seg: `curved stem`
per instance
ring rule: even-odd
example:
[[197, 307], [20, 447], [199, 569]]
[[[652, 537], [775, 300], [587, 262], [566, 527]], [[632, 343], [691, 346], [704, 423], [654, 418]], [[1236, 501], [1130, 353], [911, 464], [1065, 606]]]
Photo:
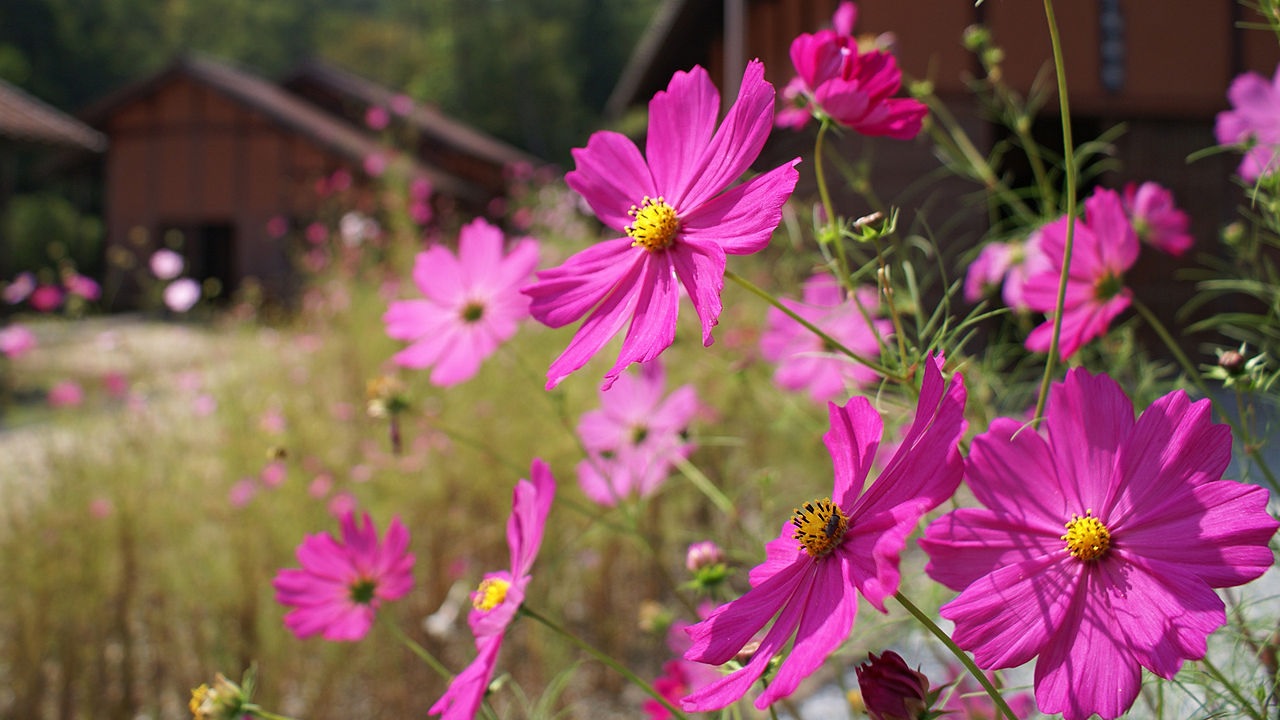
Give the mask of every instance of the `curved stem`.
[[1239, 704], [1241, 710], [1256, 720], [1266, 720], [1265, 716], [1250, 704], [1238, 687], [1233, 683], [1210, 661], [1207, 656], [1199, 660], [1208, 674], [1224, 686]]
[[1017, 717], [1009, 707], [997, 689], [966, 653], [954, 643], [952, 639], [902, 593], [898, 590], [893, 597], [946, 646], [964, 666], [967, 670], [981, 685], [990, 697], [997, 708], [1008, 720], [1017, 720]]
[[1064, 148], [1063, 155], [1066, 178], [1066, 200], [1067, 226], [1055, 313], [1053, 317], [1053, 330], [1044, 373], [1039, 392], [1033, 422], [1037, 424], [1042, 419], [1055, 364], [1058, 357], [1067, 282], [1069, 275], [1076, 219], [1075, 212], [1077, 193], [1077, 172], [1070, 120], [1070, 112], [1064, 62], [1059, 34], [1051, 0], [1043, 0], [1050, 35], [1057, 81]]
[[647, 682], [613, 658], [583, 640], [548, 618], [530, 609], [525, 605], [520, 605], [519, 613], [537, 621], [569, 641], [618, 673], [653, 698], [669, 711], [673, 717], [683, 720], [688, 720], [687, 716]]
[[1189, 359], [1157, 316], [1147, 306], [1134, 297], [1131, 302], [1133, 306], [1163, 341], [1181, 367], [1185, 376], [1194, 384], [1203, 397], [1208, 398], [1225, 422], [1230, 426], [1234, 436], [1240, 438], [1245, 453], [1262, 472], [1273, 489], [1280, 493], [1280, 482], [1260, 455], [1254, 443], [1249, 442], [1249, 435], [1244, 427], [1230, 414], [1225, 406], [1210, 392], [1193, 363]]
[[400, 641], [412, 652], [422, 660], [446, 681], [451, 681], [454, 676], [444, 665], [422, 646], [411, 638], [394, 622], [388, 620], [383, 622]]
[[882, 364], [866, 358], [854, 352], [785, 305], [776, 297], [730, 270], [726, 270], [725, 277], [737, 283], [744, 288], [767, 302], [816, 335], [831, 348], [844, 354], [873, 370], [884, 377], [900, 382], [905, 379], [899, 375], [894, 373]]
[[824, 117], [821, 122], [815, 141], [814, 160], [816, 183], [822, 205], [826, 218], [826, 229], [823, 237], [835, 245], [839, 268], [839, 282], [844, 286], [849, 273], [843, 238], [838, 230], [838, 221], [826, 182], [823, 157], [825, 136], [831, 125], [831, 121]]

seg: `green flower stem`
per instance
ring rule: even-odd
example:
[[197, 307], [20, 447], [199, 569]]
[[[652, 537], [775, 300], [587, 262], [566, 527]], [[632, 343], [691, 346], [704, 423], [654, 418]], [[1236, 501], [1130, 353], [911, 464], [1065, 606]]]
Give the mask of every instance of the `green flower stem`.
[[1260, 455], [1254, 443], [1249, 442], [1250, 435], [1246, 430], [1227, 410], [1223, 405], [1209, 390], [1199, 372], [1174, 339], [1168, 330], [1150, 308], [1136, 298], [1132, 298], [1131, 304], [1159, 336], [1181, 367], [1185, 376], [1194, 384], [1202, 396], [1209, 399], [1225, 422], [1230, 426], [1234, 435], [1240, 439], [1246, 454], [1263, 473], [1273, 490], [1280, 492], [1280, 482]]
[[934, 635], [955, 655], [968, 671], [982, 686], [990, 697], [997, 708], [1009, 720], [1019, 720], [1009, 707], [1000, 693], [986, 676], [963, 650], [957, 646], [951, 638], [901, 592], [894, 593], [894, 598]]
[[688, 720], [687, 716], [648, 683], [610, 656], [584, 641], [553, 621], [522, 604], [519, 609], [519, 613], [540, 623], [569, 641], [612, 669], [624, 678], [635, 685], [666, 708], [678, 720]]
[[1070, 121], [1070, 112], [1064, 62], [1061, 43], [1051, 0], [1043, 0], [1050, 35], [1057, 81], [1064, 148], [1063, 154], [1066, 179], [1066, 201], [1067, 225], [1061, 272], [1053, 323], [1053, 330], [1044, 373], [1032, 422], [1037, 425], [1043, 416], [1055, 363], [1058, 358], [1064, 306], [1073, 247], [1076, 218], [1075, 213], [1077, 197], [1077, 170]]
[[1257, 710], [1247, 699], [1236, 685], [1229, 680], [1206, 656], [1200, 660], [1207, 674], [1223, 685], [1239, 704], [1241, 710], [1255, 720], [1266, 720], [1265, 715]]
[[[899, 355], [899, 363], [903, 365], [907, 364], [907, 356], [905, 342], [905, 334], [900, 314], [894, 299], [894, 288], [880, 242], [876, 240], [875, 244], [876, 254], [880, 270], [878, 279], [881, 286], [881, 292], [888, 306], [893, 327], [897, 342]], [[868, 326], [874, 328], [874, 324], [868, 319]]]
[[730, 270], [726, 270], [725, 277], [737, 283], [744, 288], [767, 302], [820, 338], [826, 344], [887, 378], [900, 382], [905, 379], [899, 374], [893, 372], [879, 363], [864, 357], [854, 352], [802, 317], [771, 294]]
[[422, 646], [404, 633], [402, 629], [395, 623], [389, 620], [383, 622], [397, 638], [401, 642], [412, 652], [422, 660], [446, 681], [451, 681], [454, 676], [444, 665]]
[[815, 141], [814, 160], [815, 174], [817, 187], [826, 218], [826, 226], [825, 237], [835, 245], [839, 266], [839, 280], [843, 286], [849, 274], [849, 272], [842, 234], [838, 230], [839, 224], [826, 182], [823, 157], [824, 153], [824, 141], [832, 121], [823, 116]]
[[675, 462], [677, 467], [687, 479], [723, 513], [729, 517], [733, 517], [737, 514], [734, 503], [707, 478], [701, 470], [687, 459], [676, 455]]

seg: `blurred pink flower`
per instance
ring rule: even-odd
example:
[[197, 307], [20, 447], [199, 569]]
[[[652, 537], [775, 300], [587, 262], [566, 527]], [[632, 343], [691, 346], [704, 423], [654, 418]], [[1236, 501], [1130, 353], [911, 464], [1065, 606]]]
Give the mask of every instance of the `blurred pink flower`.
[[15, 359], [24, 355], [36, 347], [37, 340], [33, 332], [26, 325], [14, 324], [0, 329], [0, 354], [12, 359]]
[[714, 541], [701, 541], [690, 544], [687, 549], [685, 567], [692, 573], [708, 566], [724, 563], [724, 552]]
[[327, 507], [329, 514], [337, 519], [354, 512], [358, 505], [355, 496], [349, 492], [344, 491], [336, 494], [329, 500]]
[[308, 242], [313, 245], [322, 245], [327, 241], [329, 234], [329, 230], [323, 223], [317, 222], [313, 222], [307, 225], [305, 232], [305, 237]]
[[287, 478], [287, 464], [281, 460], [272, 460], [265, 465], [260, 473], [260, 479], [264, 486], [271, 488], [279, 487]]
[[272, 407], [263, 412], [259, 419], [259, 428], [264, 432], [273, 435], [278, 435], [284, 432], [287, 424], [283, 413], [278, 407]]
[[[831, 347], [826, 347], [823, 340], [776, 308], [770, 308], [766, 317], [766, 327], [760, 339], [761, 354], [767, 360], [778, 364], [773, 379], [780, 387], [793, 391], [805, 391], [817, 402], [842, 401], [848, 398], [850, 388], [861, 388], [877, 381], [879, 377], [876, 372]], [[879, 304], [876, 288], [861, 288], [851, 297], [828, 272], [812, 275], [805, 283], [801, 303], [785, 297], [781, 302], [850, 350], [870, 360], [878, 359], [881, 341], [892, 333], [892, 325], [888, 320], [877, 319]]]
[[389, 337], [413, 343], [394, 355], [392, 361], [403, 368], [432, 368], [430, 383], [439, 386], [455, 385], [473, 377], [487, 358], [517, 331], [519, 322], [528, 315], [529, 302], [518, 289], [537, 265], [539, 248], [533, 239], [520, 239], [510, 253], [503, 254], [503, 231], [481, 219], [477, 219], [462, 228], [459, 238], [457, 255], [440, 244], [417, 255], [412, 276], [425, 298], [392, 302], [383, 317]]
[[1139, 185], [1132, 183], [1126, 185], [1123, 192], [1123, 205], [1139, 239], [1175, 257], [1183, 254], [1193, 245], [1193, 239], [1189, 232], [1189, 219], [1186, 213], [1177, 207], [1169, 190], [1154, 182], [1144, 182]]
[[507, 526], [507, 536], [510, 552], [510, 570], [488, 573], [471, 596], [473, 608], [467, 619], [475, 639], [477, 658], [453, 679], [445, 693], [428, 711], [429, 715], [441, 714], [444, 720], [471, 720], [475, 717], [492, 677], [505, 633], [524, 600], [526, 588], [531, 579], [530, 571], [538, 553], [555, 491], [555, 480], [545, 462], [536, 458], [531, 465], [530, 480], [519, 480], [513, 492], [512, 510]]
[[82, 404], [84, 397], [83, 390], [79, 384], [71, 380], [64, 380], [54, 384], [47, 393], [47, 401], [50, 406], [56, 408], [65, 408], [76, 407]]
[[752, 254], [766, 247], [798, 178], [795, 159], [742, 184], [730, 187], [757, 158], [772, 128], [775, 88], [764, 79], [764, 64], [752, 60], [743, 74], [739, 95], [717, 130], [720, 95], [703, 67], [675, 73], [666, 90], [656, 94], [649, 104], [650, 120], [645, 157], [628, 137], [612, 131], [594, 132], [585, 148], [572, 151], [577, 167], [564, 178], [609, 228], [625, 234], [578, 252], [559, 266], [538, 272], [538, 281], [522, 290], [532, 298], [531, 312], [538, 321], [555, 329], [586, 317], [563, 353], [549, 367], [546, 386], [551, 389], [590, 360], [629, 323], [618, 358], [605, 375], [602, 387], [608, 389], [629, 364], [654, 360], [675, 340], [681, 284], [688, 292], [701, 323], [703, 345], [709, 346], [721, 312], [726, 254]]
[[685, 432], [699, 406], [695, 390], [691, 385], [684, 385], [665, 397], [665, 375], [658, 360], [642, 365], [640, 373], [624, 372], [610, 391], [599, 391], [600, 408], [584, 413], [576, 429], [589, 456], [578, 465], [579, 483], [585, 494], [593, 501], [606, 506], [614, 506], [622, 499], [647, 496], [656, 490], [669, 474], [672, 466], [693, 451], [694, 445], [686, 441]]
[[289, 225], [288, 219], [282, 215], [275, 215], [268, 220], [266, 227], [269, 236], [274, 239], [278, 239], [283, 237], [288, 233]]
[[64, 298], [63, 290], [54, 285], [43, 284], [36, 287], [28, 297], [28, 301], [32, 308], [39, 312], [51, 312], [61, 306]]
[[163, 302], [172, 311], [176, 313], [184, 313], [192, 309], [201, 298], [201, 288], [198, 282], [190, 278], [183, 277], [172, 281], [163, 291]]
[[396, 94], [389, 100], [389, 106], [392, 112], [400, 116], [406, 116], [412, 113], [414, 109], [414, 102], [412, 98], [407, 95], [401, 94]]
[[96, 497], [90, 501], [88, 508], [90, 516], [96, 519], [104, 519], [110, 516], [114, 513], [114, 504], [109, 498], [101, 497]]
[[102, 376], [102, 382], [105, 390], [108, 396], [114, 399], [122, 399], [126, 397], [129, 391], [129, 381], [127, 376], [123, 372], [117, 371], [109, 371]]
[[149, 262], [149, 268], [155, 277], [162, 280], [171, 280], [179, 276], [185, 267], [185, 261], [182, 255], [168, 248], [160, 248], [151, 255]]
[[36, 282], [34, 275], [29, 272], [23, 272], [14, 278], [11, 282], [4, 286], [3, 294], [2, 296], [4, 301], [10, 304], [18, 304], [27, 298], [35, 288]]
[[353, 180], [351, 172], [345, 168], [339, 168], [332, 173], [327, 181], [331, 192], [343, 192], [351, 188]]
[[378, 106], [371, 106], [366, 111], [364, 120], [367, 127], [378, 132], [388, 127], [390, 120], [390, 116], [388, 112], [385, 108]]
[[982, 248], [978, 256], [970, 265], [966, 274], [963, 297], [971, 303], [976, 302], [995, 288], [1003, 285], [1002, 298], [1005, 305], [1013, 310], [1024, 311], [1029, 309], [1024, 297], [1025, 286], [1028, 278], [1051, 268], [1051, 264], [1040, 248], [1041, 234], [1037, 228], [1024, 240], [1012, 240], [1005, 242], [990, 242]]
[[1239, 145], [1247, 148], [1243, 159], [1237, 171], [1244, 180], [1254, 183], [1260, 176], [1273, 172], [1277, 166], [1277, 157], [1280, 153], [1280, 65], [1271, 81], [1257, 73], [1249, 71], [1236, 77], [1226, 93], [1232, 109], [1218, 113], [1214, 132], [1219, 143]]
[[886, 51], [874, 49], [860, 50], [857, 40], [851, 34], [857, 11], [852, 3], [844, 2], [836, 12], [836, 28], [801, 34], [791, 44], [790, 55], [797, 74], [784, 89], [784, 99], [795, 106], [779, 114], [778, 125], [795, 129], [803, 127], [814, 112], [826, 115], [839, 124], [868, 136], [885, 136], [897, 139], [912, 139], [919, 133], [929, 108], [913, 98], [893, 98], [901, 86], [901, 72], [894, 57]]
[[[1123, 283], [1123, 275], [1136, 261], [1139, 251], [1138, 239], [1125, 213], [1119, 195], [1112, 190], [1099, 188], [1084, 202], [1084, 218], [1075, 222], [1073, 251], [1068, 276], [1059, 349], [1060, 357], [1065, 360], [1090, 340], [1105, 334], [1111, 321], [1129, 306], [1132, 293]], [[1029, 309], [1051, 315], [1046, 321], [1032, 331], [1025, 341], [1026, 348], [1035, 352], [1048, 352], [1053, 331], [1053, 314], [1056, 308], [1068, 219], [1064, 217], [1041, 228], [1041, 249], [1048, 261], [1048, 269], [1028, 278], [1024, 290], [1024, 299]]]
[[297, 557], [302, 569], [281, 569], [273, 580], [277, 602], [293, 608], [284, 617], [285, 626], [301, 639], [319, 634], [330, 641], [354, 641], [362, 639], [369, 631], [377, 611], [384, 602], [393, 601], [407, 594], [412, 589], [414, 556], [408, 552], [409, 534], [397, 518], [393, 518], [382, 541], [368, 513], [363, 515], [363, 526], [357, 524], [354, 513], [348, 513], [341, 519], [342, 541], [337, 541], [330, 533], [309, 535], [297, 549]]
[[315, 477], [308, 487], [308, 495], [314, 499], [322, 499], [327, 496], [332, 489], [333, 485], [333, 476], [328, 473], [321, 473]]
[[1113, 379], [1073, 367], [1050, 391], [1042, 433], [1018, 419], [998, 418], [972, 442], [964, 480], [982, 507], [957, 509], [931, 522], [920, 544], [929, 555], [928, 576], [961, 594], [940, 608], [940, 615], [956, 624], [952, 637], [984, 669], [1015, 667], [1035, 659], [1035, 698], [1042, 713], [1078, 720], [1097, 714], [1109, 720], [1126, 712], [1139, 694], [1143, 666], [1159, 677], [1173, 678], [1185, 660], [1205, 657], [1207, 636], [1226, 622], [1225, 605], [1214, 589], [1241, 585], [1261, 576], [1275, 561], [1268, 544], [1280, 525], [1267, 511], [1269, 493], [1262, 487], [1220, 479], [1232, 460], [1231, 429], [1213, 422], [1210, 400], [1191, 401], [1183, 390], [1160, 397], [1135, 420], [1132, 402]]
[[424, 200], [413, 200], [409, 206], [409, 215], [414, 222], [419, 225], [424, 225], [430, 222], [434, 216], [434, 212], [430, 203]]
[[98, 300], [101, 295], [101, 289], [99, 284], [94, 280], [86, 276], [76, 273], [71, 273], [66, 276], [63, 281], [66, 289], [70, 294], [91, 302]]
[[229, 502], [233, 507], [240, 508], [246, 506], [256, 495], [258, 491], [258, 486], [251, 477], [243, 477], [231, 486], [228, 495]]
[[367, 175], [374, 178], [380, 177], [384, 173], [387, 168], [388, 162], [387, 156], [383, 153], [371, 153], [364, 158], [362, 167]]
[[409, 197], [414, 200], [424, 201], [429, 199], [433, 193], [433, 188], [430, 180], [424, 177], [416, 177], [410, 182], [409, 189]]
[[964, 429], [965, 385], [959, 374], [948, 383], [942, 378], [940, 358], [925, 360], [922, 385], [913, 424], [885, 470], [868, 487], [866, 482], [882, 433], [882, 418], [867, 399], [855, 396], [844, 407], [829, 404], [830, 430], [823, 436], [836, 468], [832, 495], [802, 504], [776, 538], [766, 544], [767, 560], [750, 571], [748, 593], [717, 608], [707, 619], [688, 629], [694, 643], [684, 658], [717, 666], [733, 659], [756, 634], [773, 621], [747, 665], [686, 696], [681, 704], [686, 711], [705, 712], [725, 707], [742, 698], [794, 635], [794, 645], [755, 704], [760, 710], [789, 695], [850, 635], [860, 594], [881, 612], [900, 584], [899, 552], [923, 515], [953, 495], [961, 480], [964, 465], [957, 446]]
[[[666, 638], [668, 648], [676, 657], [663, 664], [661, 676], [654, 681], [653, 686], [672, 706], [678, 707], [682, 698], [717, 680], [721, 675], [719, 670], [701, 663], [688, 661], [681, 657], [693, 646], [686, 629], [692, 624], [685, 620], [676, 620], [670, 626]], [[646, 699], [641, 707], [650, 720], [666, 720], [673, 716], [665, 706], [653, 699]], [[704, 619], [712, 610], [708, 607], [700, 607], [699, 612]]]
[[201, 393], [193, 399], [192, 409], [194, 414], [198, 417], [207, 417], [213, 414], [217, 408], [217, 401], [212, 395], [205, 393]]

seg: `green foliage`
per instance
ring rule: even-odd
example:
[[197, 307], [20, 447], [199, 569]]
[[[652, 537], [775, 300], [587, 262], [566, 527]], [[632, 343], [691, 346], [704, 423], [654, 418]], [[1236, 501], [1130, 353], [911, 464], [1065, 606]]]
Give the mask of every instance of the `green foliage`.
[[72, 203], [62, 196], [50, 193], [18, 196], [11, 199], [4, 220], [4, 233], [9, 242], [10, 261], [16, 272], [25, 271], [57, 270], [66, 263], [83, 273], [92, 272], [100, 262], [103, 232], [102, 223], [98, 218], [82, 214]]

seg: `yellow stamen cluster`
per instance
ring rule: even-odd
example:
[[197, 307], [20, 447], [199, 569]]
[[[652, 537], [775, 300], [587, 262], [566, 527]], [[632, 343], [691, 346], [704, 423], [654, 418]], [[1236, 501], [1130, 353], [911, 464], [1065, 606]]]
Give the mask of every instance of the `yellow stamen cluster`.
[[645, 196], [640, 206], [632, 206], [627, 214], [635, 220], [624, 229], [633, 240], [632, 247], [642, 247], [651, 252], [666, 249], [674, 243], [679, 229], [679, 222], [675, 209], [661, 197], [655, 199]]
[[506, 598], [507, 592], [511, 584], [509, 581], [499, 578], [487, 578], [480, 583], [477, 589], [472, 595], [472, 604], [475, 609], [481, 611], [490, 611], [502, 603]]
[[1107, 553], [1111, 545], [1111, 534], [1107, 527], [1098, 519], [1092, 516], [1091, 508], [1083, 517], [1073, 513], [1071, 519], [1065, 523], [1067, 532], [1060, 538], [1066, 542], [1066, 549], [1070, 555], [1082, 561], [1091, 561], [1101, 557]]
[[797, 529], [793, 537], [800, 542], [802, 548], [812, 557], [816, 559], [824, 557], [834, 550], [840, 543], [848, 529], [848, 519], [838, 507], [828, 498], [806, 503], [794, 511], [792, 523]]

